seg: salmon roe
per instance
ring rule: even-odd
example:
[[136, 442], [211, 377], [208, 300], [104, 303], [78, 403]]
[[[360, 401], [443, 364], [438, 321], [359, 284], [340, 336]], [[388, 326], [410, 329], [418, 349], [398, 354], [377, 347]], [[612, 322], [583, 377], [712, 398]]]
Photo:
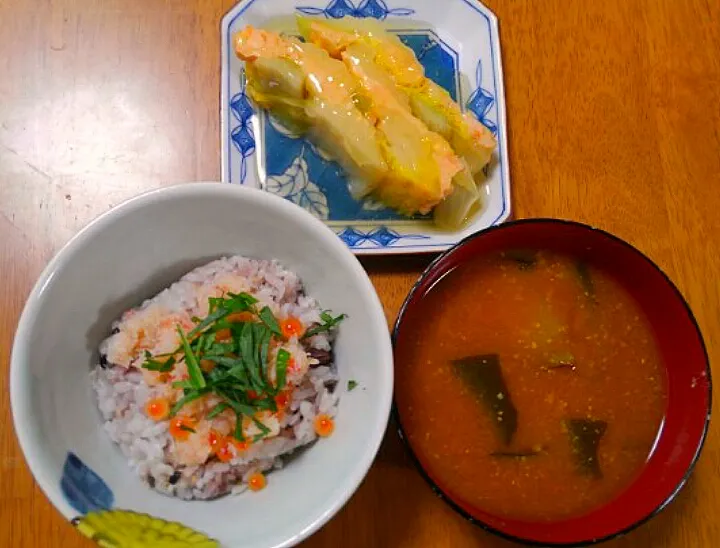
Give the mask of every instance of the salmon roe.
[[214, 430], [211, 430], [208, 436], [208, 441], [210, 445], [212, 450], [214, 451], [220, 446], [223, 437]]
[[232, 450], [229, 443], [225, 439], [221, 444], [219, 448], [215, 452], [217, 459], [224, 463], [231, 461], [234, 457]]
[[251, 442], [247, 440], [237, 440], [236, 438], [232, 438], [230, 441], [238, 452], [242, 452], [247, 450], [250, 446]]
[[265, 475], [260, 472], [256, 472], [249, 477], [248, 482], [248, 486], [250, 490], [255, 491], [259, 491], [266, 487], [267, 483]]
[[145, 406], [145, 411], [148, 416], [154, 420], [159, 421], [165, 419], [169, 413], [170, 409], [169, 401], [165, 398], [156, 398], [148, 401]]
[[281, 410], [287, 407], [290, 401], [291, 391], [289, 390], [284, 390], [275, 396], [274, 400], [278, 409]]
[[285, 339], [289, 339], [294, 336], [299, 337], [303, 334], [304, 330], [303, 326], [299, 319], [291, 316], [281, 322], [280, 326], [283, 335]]
[[170, 421], [169, 431], [172, 437], [179, 441], [183, 441], [187, 440], [190, 434], [193, 433], [196, 425], [196, 420], [191, 417], [183, 416], [185, 417], [176, 417]]
[[321, 414], [316, 416], [313, 423], [314, 429], [317, 435], [321, 437], [327, 437], [331, 435], [334, 431], [334, 420], [329, 415]]
[[208, 441], [215, 456], [222, 462], [228, 462], [233, 459], [234, 455], [230, 446], [230, 442], [228, 438], [219, 434], [215, 430], [211, 430], [208, 436]]

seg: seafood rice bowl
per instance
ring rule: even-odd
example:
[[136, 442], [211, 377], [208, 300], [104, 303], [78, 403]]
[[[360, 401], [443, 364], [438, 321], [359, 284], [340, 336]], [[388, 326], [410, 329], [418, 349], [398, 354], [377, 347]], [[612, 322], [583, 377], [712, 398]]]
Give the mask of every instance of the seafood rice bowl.
[[156, 539], [145, 535], [161, 530], [174, 537], [189, 529], [226, 548], [284, 548], [296, 545], [327, 523], [355, 492], [370, 468], [384, 435], [391, 406], [393, 382], [392, 348], [385, 313], [366, 271], [336, 233], [306, 211], [285, 199], [244, 185], [190, 183], [149, 191], [109, 210], [75, 235], [47, 265], [31, 292], [19, 321], [10, 364], [10, 396], [15, 430], [26, 461], [38, 485], [58, 511], [82, 533], [121, 546], [160, 546]]
[[342, 318], [323, 311], [317, 301], [304, 293], [300, 278], [277, 262], [231, 256], [194, 269], [159, 294], [126, 312], [108, 328], [110, 335], [100, 344], [99, 361], [90, 374], [107, 435], [120, 447], [134, 472], [150, 487], [162, 493], [184, 499], [209, 499], [232, 493], [265, 488], [267, 472], [281, 467], [296, 450], [332, 433], [338, 406], [337, 375], [332, 352], [333, 336]]

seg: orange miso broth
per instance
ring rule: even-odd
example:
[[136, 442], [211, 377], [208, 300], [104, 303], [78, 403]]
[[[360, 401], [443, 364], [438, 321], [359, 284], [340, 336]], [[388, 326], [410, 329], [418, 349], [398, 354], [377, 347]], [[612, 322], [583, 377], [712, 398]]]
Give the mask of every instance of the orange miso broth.
[[396, 402], [405, 436], [430, 477], [460, 505], [507, 518], [534, 521], [553, 521], [585, 514], [614, 498], [636, 478], [650, 454], [661, 424], [666, 404], [664, 370], [649, 323], [631, 296], [611, 276], [563, 255], [523, 250], [506, 252], [466, 261], [435, 284], [404, 319], [396, 343]]

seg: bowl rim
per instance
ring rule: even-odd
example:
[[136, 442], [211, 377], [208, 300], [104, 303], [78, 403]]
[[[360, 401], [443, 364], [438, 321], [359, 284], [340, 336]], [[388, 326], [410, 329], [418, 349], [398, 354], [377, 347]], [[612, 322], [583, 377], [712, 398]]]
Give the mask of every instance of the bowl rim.
[[302, 529], [294, 532], [271, 548], [283, 548], [295, 545], [315, 533], [340, 511], [361, 485], [375, 460], [386, 431], [391, 412], [394, 377], [394, 354], [382, 303], [367, 273], [358, 259], [324, 223], [302, 208], [280, 197], [259, 189], [208, 181], [197, 181], [169, 185], [145, 191], [131, 197], [93, 218], [58, 249], [42, 270], [27, 297], [18, 321], [11, 349], [9, 372], [10, 407], [15, 435], [28, 468], [46, 498], [63, 517], [69, 520], [80, 514], [65, 501], [59, 489], [52, 488], [53, 481], [59, 483], [38, 454], [42, 446], [33, 441], [27, 428], [29, 417], [26, 400], [29, 396], [30, 374], [27, 355], [28, 349], [27, 335], [40, 311], [44, 293], [52, 279], [97, 232], [110, 228], [117, 219], [154, 203], [203, 194], [230, 197], [264, 204], [276, 213], [281, 212], [288, 221], [313, 226], [323, 244], [327, 244], [327, 252], [341, 256], [349, 269], [358, 275], [358, 290], [367, 306], [374, 325], [378, 325], [377, 335], [383, 334], [377, 342], [384, 363], [374, 407], [379, 410], [371, 439], [365, 439], [365, 449], [358, 459], [351, 474], [347, 476], [347, 485], [334, 500], [330, 499], [315, 515], [307, 519]]
[[568, 225], [585, 230], [593, 231], [622, 245], [656, 270], [662, 277], [684, 308], [698, 336], [704, 358], [707, 381], [708, 403], [703, 428], [690, 464], [681, 479], [668, 495], [648, 514], [630, 525], [611, 534], [596, 538], [570, 542], [541, 542], [530, 538], [515, 536], [490, 525], [473, 516], [458, 504], [434, 482], [424, 468], [411, 445], [403, 428], [396, 397], [393, 397], [391, 415], [396, 424], [398, 434], [415, 467], [437, 497], [442, 500], [469, 522], [498, 537], [528, 546], [577, 548], [599, 544], [623, 536], [639, 527], [661, 512], [674, 500], [690, 478], [704, 446], [708, 433], [712, 407], [712, 383], [710, 362], [705, 341], [698, 323], [686, 299], [671, 279], [654, 261], [633, 245], [608, 231], [577, 221], [547, 217], [538, 217], [512, 220], [499, 225], [492, 226], [469, 235], [449, 249], [439, 254], [423, 271], [414, 284], [403, 302], [393, 326], [391, 340], [395, 351], [400, 327], [408, 307], [425, 280], [435, 271], [443, 260], [475, 239], [482, 237], [490, 232], [506, 230], [517, 225], [557, 224]]

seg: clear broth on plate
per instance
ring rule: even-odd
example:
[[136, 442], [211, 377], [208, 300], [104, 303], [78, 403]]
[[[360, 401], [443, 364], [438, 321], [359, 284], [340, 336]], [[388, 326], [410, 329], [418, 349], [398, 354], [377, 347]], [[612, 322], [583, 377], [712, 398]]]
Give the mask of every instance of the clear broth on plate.
[[525, 250], [507, 252], [466, 262], [444, 277], [425, 295], [402, 325], [397, 342], [396, 399], [404, 432], [427, 473], [441, 488], [462, 505], [511, 519], [550, 521], [581, 515], [611, 500], [633, 481], [650, 454], [662, 422], [666, 403], [665, 373], [649, 322], [629, 293], [607, 274], [562, 255]]

